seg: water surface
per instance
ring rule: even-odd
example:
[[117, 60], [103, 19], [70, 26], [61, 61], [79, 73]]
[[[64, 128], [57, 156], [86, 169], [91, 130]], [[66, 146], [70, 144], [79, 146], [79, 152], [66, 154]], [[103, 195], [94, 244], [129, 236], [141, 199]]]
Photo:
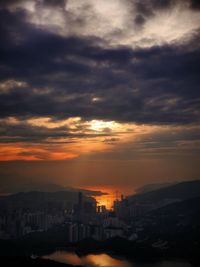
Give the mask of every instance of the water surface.
[[97, 254], [91, 254], [81, 257], [79, 257], [76, 253], [72, 252], [61, 251], [57, 251], [49, 255], [43, 256], [42, 258], [48, 259], [63, 263], [74, 265], [78, 265], [86, 267], [193, 267], [190, 263], [178, 261], [165, 261], [157, 263], [150, 264], [146, 263], [134, 263], [122, 258], [111, 256], [105, 253]]

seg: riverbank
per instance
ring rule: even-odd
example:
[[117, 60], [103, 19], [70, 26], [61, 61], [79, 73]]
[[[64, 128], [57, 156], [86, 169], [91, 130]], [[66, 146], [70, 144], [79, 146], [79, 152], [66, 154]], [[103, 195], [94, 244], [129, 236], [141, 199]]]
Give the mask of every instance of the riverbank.
[[81, 267], [62, 263], [51, 260], [38, 258], [34, 259], [33, 259], [30, 257], [21, 257], [17, 256], [19, 257], [2, 257], [0, 258], [1, 266], [8, 267], [20, 266], [21, 267], [59, 267]]
[[176, 260], [178, 259], [189, 262], [196, 266], [200, 266], [200, 257], [199, 253], [200, 249], [198, 245], [192, 244], [185, 242], [170, 242], [167, 248], [152, 247], [151, 240], [145, 240], [141, 242], [130, 241], [125, 239], [119, 238], [114, 238], [108, 240], [102, 241], [98, 241], [91, 239], [84, 240], [76, 244], [70, 244], [65, 241], [60, 242], [57, 240], [49, 239], [47, 243], [43, 240], [39, 239], [14, 240], [6, 241], [0, 240], [0, 256], [5, 258], [29, 259], [31, 255], [37, 255], [39, 256], [48, 255], [56, 251], [61, 250], [70, 251], [75, 253], [80, 256], [84, 256], [90, 254], [95, 254], [106, 253], [112, 256], [113, 255], [120, 257], [123, 257], [130, 261], [148, 263], [157, 262], [165, 260]]

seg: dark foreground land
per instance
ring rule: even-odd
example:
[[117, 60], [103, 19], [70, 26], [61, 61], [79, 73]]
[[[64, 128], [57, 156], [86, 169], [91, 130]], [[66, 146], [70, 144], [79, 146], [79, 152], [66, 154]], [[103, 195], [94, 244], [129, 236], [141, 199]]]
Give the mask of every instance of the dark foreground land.
[[[17, 266], [24, 267], [22, 266], [33, 267], [73, 267], [71, 266], [73, 265], [63, 264], [65, 263], [60, 263], [50, 260], [46, 259], [42, 259], [36, 258], [38, 259], [32, 259], [29, 257], [1, 257], [0, 262], [1, 260], [1, 266], [9, 267], [12, 266]], [[72, 266], [74, 267], [78, 267], [79, 266]]]
[[[85, 239], [76, 243], [69, 243], [68, 238], [68, 231], [66, 225], [59, 225], [47, 231], [41, 232], [36, 232], [17, 239], [4, 240], [0, 240], [0, 262], [1, 266], [15, 266], [16, 264], [20, 266], [71, 266], [43, 259], [33, 259], [30, 255], [35, 255], [39, 256], [51, 254], [57, 250], [61, 250], [72, 251], [76, 253], [80, 256], [91, 254], [105, 253], [120, 256], [134, 262], [145, 262], [147, 263], [168, 260], [172, 260], [180, 259], [200, 267], [200, 181], [174, 186], [136, 196], [132, 197], [130, 201], [151, 202], [155, 203], [164, 196], [173, 198], [179, 196], [182, 201], [175, 202], [164, 206], [149, 212], [140, 217], [134, 219], [131, 223], [131, 231], [127, 235], [126, 239], [117, 237], [102, 241], [98, 241], [91, 239]], [[135, 239], [130, 238], [133, 234], [137, 235]], [[189, 186], [193, 188], [190, 191]]]
[[41, 241], [39, 243], [28, 240], [19, 242], [20, 241], [1, 241], [0, 244], [1, 249], [0, 253], [1, 257], [0, 259], [4, 266], [26, 266], [66, 266], [70, 267], [70, 265], [59, 263], [44, 259], [35, 259], [31, 258], [32, 254], [40, 256], [49, 254], [60, 248], [64, 250], [76, 252], [80, 257], [89, 254], [94, 254], [105, 253], [120, 256], [134, 262], [152, 263], [167, 260], [175, 260], [180, 259], [189, 262], [195, 266], [200, 266], [200, 247], [198, 243], [192, 243], [184, 238], [175, 241], [173, 237], [167, 248], [162, 249], [157, 247], [152, 247], [152, 240], [146, 240], [138, 242], [119, 238], [115, 238], [104, 241], [97, 241], [90, 239], [84, 240], [76, 244], [72, 248], [72, 244], [53, 242], [45, 243]]

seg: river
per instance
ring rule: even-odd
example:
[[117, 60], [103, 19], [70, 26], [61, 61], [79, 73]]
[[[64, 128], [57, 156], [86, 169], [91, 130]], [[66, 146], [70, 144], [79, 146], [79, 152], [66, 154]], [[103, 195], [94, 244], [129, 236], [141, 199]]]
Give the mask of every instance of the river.
[[86, 267], [191, 267], [193, 266], [189, 263], [182, 261], [164, 261], [157, 263], [137, 263], [131, 262], [125, 259], [120, 257], [120, 258], [113, 256], [111, 256], [105, 253], [97, 254], [90, 254], [85, 256], [79, 257], [76, 253], [72, 252], [61, 251], [57, 251], [49, 255], [43, 256], [42, 258], [48, 259], [63, 263], [74, 265], [78, 265]]

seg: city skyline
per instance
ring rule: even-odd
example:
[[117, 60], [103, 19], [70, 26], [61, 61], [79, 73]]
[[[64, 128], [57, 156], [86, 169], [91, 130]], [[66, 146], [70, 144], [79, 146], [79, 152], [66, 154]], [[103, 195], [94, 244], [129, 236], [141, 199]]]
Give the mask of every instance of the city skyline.
[[136, 0], [84, 0], [27, 0], [6, 1], [2, 0], [0, 4], [0, 174], [0, 193], [5, 194], [11, 192], [22, 191], [26, 184], [42, 183], [81, 188], [94, 188], [111, 194], [117, 190], [126, 194], [134, 193], [137, 188], [146, 184], [175, 182], [200, 179], [199, 158], [200, 140], [199, 70], [200, 64], [200, 6], [198, 1], [192, 0], [148, 0], [144, 2]]

